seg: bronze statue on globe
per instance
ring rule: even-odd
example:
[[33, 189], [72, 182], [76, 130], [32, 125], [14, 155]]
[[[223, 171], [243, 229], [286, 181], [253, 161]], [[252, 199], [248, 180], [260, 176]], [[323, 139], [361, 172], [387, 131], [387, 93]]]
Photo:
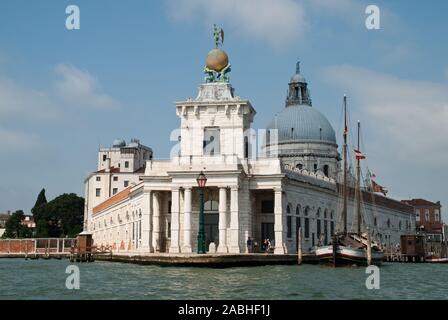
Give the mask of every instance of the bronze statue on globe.
[[229, 78], [227, 75], [231, 70], [231, 65], [229, 64], [229, 60], [228, 56], [224, 50], [217, 48], [223, 45], [224, 39], [224, 32], [222, 28], [218, 28], [215, 23], [214, 28], [214, 33], [213, 33], [215, 44], [215, 48], [211, 50], [208, 54], [206, 58], [206, 65], [204, 69], [204, 73], [206, 74], [205, 81], [206, 83], [219, 82], [229, 82]]

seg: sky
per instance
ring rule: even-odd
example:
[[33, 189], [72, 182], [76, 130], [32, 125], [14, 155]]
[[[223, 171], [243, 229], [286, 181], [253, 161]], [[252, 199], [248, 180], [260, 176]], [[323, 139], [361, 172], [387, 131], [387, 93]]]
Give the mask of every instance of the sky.
[[[232, 67], [230, 79], [237, 95], [250, 100], [257, 112], [253, 128], [264, 128], [276, 112], [283, 108], [289, 78], [294, 73], [296, 60], [300, 60], [302, 73], [308, 81], [314, 108], [326, 115], [336, 131], [339, 143], [342, 129], [342, 96], [347, 93], [352, 135], [357, 119], [362, 123], [363, 148], [369, 169], [376, 174], [378, 182], [388, 188], [389, 195], [397, 199], [422, 198], [448, 205], [446, 189], [448, 153], [448, 44], [446, 40], [448, 1], [433, 1], [291, 0], [171, 0], [161, 1], [137, 0], [43, 0], [39, 1], [3, 0], [0, 5], [0, 212], [21, 209], [29, 213], [39, 192], [44, 187], [49, 200], [63, 193], [73, 192], [83, 196], [85, 176], [96, 169], [97, 148], [110, 146], [115, 138], [136, 139], [153, 148], [156, 159], [167, 159], [173, 143], [169, 141], [170, 132], [179, 125], [173, 102], [196, 96], [198, 84], [202, 83], [205, 56], [214, 46], [212, 35], [213, 22], [225, 29], [224, 50], [228, 53]], [[374, 3], [380, 10], [380, 30], [368, 30], [365, 25], [366, 7]], [[77, 5], [80, 10], [80, 30], [68, 30], [65, 26], [67, 5]], [[442, 208], [444, 219], [448, 220], [448, 212]]]

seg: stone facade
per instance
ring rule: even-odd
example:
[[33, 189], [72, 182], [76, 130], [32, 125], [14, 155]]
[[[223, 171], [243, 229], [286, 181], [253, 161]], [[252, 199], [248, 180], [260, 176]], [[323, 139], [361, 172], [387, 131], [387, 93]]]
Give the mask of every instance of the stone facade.
[[[207, 247], [216, 248], [217, 253], [249, 253], [247, 242], [249, 237], [255, 241], [255, 251], [261, 251], [263, 239], [269, 238], [275, 254], [295, 253], [297, 248], [297, 229], [301, 226], [304, 236], [304, 249], [309, 250], [312, 246], [329, 241], [332, 232], [338, 229], [342, 201], [337, 180], [337, 145], [320, 143], [308, 146], [317, 149], [323, 154], [331, 152], [331, 172], [325, 175], [319, 170], [299, 169], [291, 159], [278, 156], [257, 156], [252, 142], [255, 131], [250, 127], [256, 113], [249, 101], [234, 96], [234, 90], [229, 83], [208, 83], [200, 86], [198, 98], [176, 103], [176, 114], [180, 118], [179, 143], [173, 150], [170, 160], [145, 160], [144, 171], [128, 173], [134, 183], [115, 194], [98, 201], [92, 192], [99, 170], [86, 180], [86, 192], [85, 229], [91, 231], [96, 245], [110, 246], [114, 252], [129, 252], [147, 254], [155, 252], [186, 253], [196, 252], [199, 223], [199, 190], [195, 179], [202, 170], [207, 177], [205, 192], [205, 222], [207, 238]], [[415, 229], [415, 220], [412, 208], [397, 201], [368, 193], [363, 205], [363, 216], [373, 235], [384, 243], [392, 244], [399, 243], [400, 235]], [[355, 229], [355, 204], [352, 196], [349, 200], [349, 228]]]

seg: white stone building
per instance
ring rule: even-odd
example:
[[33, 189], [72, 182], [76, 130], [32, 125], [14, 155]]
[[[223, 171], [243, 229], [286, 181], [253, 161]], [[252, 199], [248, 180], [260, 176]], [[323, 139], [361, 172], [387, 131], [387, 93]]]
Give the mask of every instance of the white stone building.
[[[112, 149], [100, 149], [97, 170], [86, 179], [85, 229], [92, 232], [96, 245], [110, 246], [115, 252], [129, 252], [147, 254], [155, 252], [188, 253], [196, 252], [199, 215], [199, 193], [196, 178], [202, 170], [208, 178], [205, 190], [205, 224], [207, 247], [213, 242], [219, 253], [248, 253], [246, 242], [249, 236], [257, 243], [260, 251], [263, 239], [271, 239], [276, 254], [296, 253], [298, 227], [302, 228], [305, 250], [321, 242], [328, 242], [332, 233], [338, 226], [342, 204], [340, 188], [336, 181], [340, 173], [340, 158], [334, 130], [327, 119], [312, 106], [307, 83], [297, 66], [296, 73], [291, 79], [285, 108], [275, 116], [269, 125], [265, 139], [251, 128], [256, 112], [250, 102], [235, 95], [231, 85], [226, 81], [201, 84], [197, 98], [175, 103], [175, 112], [180, 121], [178, 146], [173, 151], [170, 160], [154, 160], [150, 149], [139, 144], [129, 153], [123, 151], [130, 147], [117, 142]], [[374, 234], [382, 243], [394, 244], [399, 242], [399, 235], [415, 229], [415, 219], [412, 208], [398, 201], [364, 191], [363, 215]], [[348, 227], [356, 228], [354, 198], [352, 194], [349, 200]], [[129, 181], [127, 186], [122, 182]]]

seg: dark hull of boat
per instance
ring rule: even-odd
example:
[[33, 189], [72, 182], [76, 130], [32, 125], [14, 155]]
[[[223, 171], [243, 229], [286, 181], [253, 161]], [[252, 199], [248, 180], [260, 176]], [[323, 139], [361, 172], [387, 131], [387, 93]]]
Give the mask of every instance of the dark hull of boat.
[[[365, 250], [354, 249], [338, 246], [336, 252], [336, 262], [335, 260], [337, 266], [358, 265], [363, 265], [367, 267], [368, 263], [366, 255]], [[333, 251], [333, 246], [328, 246], [316, 249], [316, 256], [321, 264], [334, 264]], [[382, 252], [373, 252], [372, 257], [371, 264], [376, 265], [381, 265], [383, 260], [384, 256]]]

